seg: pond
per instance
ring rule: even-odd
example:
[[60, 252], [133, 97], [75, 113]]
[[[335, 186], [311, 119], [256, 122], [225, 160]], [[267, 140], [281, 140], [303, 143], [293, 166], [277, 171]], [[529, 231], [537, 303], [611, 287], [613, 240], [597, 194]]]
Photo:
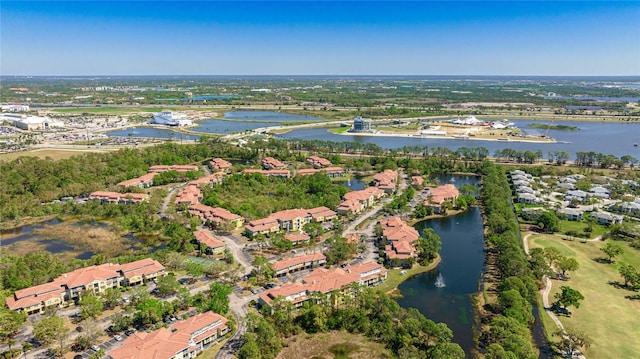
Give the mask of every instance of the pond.
[[355, 177], [353, 177], [347, 181], [341, 182], [341, 184], [345, 186], [347, 188], [353, 191], [360, 190], [362, 190], [369, 186], [368, 185], [368, 184], [362, 181]]
[[[445, 322], [453, 332], [453, 341], [461, 345], [468, 357], [475, 346], [473, 334], [473, 328], [475, 324], [474, 309], [471, 296], [479, 291], [479, 284], [484, 268], [484, 242], [482, 220], [479, 208], [474, 207], [457, 215], [420, 222], [414, 226], [420, 233], [426, 228], [433, 228], [442, 240], [441, 262], [434, 270], [417, 276], [401, 284], [399, 289], [403, 296], [397, 302], [403, 307], [408, 308], [412, 307], [417, 309], [428, 318], [438, 322]], [[442, 283], [437, 283], [440, 275]]]

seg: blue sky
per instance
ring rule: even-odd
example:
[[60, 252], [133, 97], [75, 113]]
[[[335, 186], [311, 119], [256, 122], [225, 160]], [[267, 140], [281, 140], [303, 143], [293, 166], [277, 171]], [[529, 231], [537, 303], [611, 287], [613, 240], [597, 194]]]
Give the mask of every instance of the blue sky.
[[294, 2], [250, 1], [219, 2], [117, 1], [2, 1], [0, 5], [0, 72], [4, 75], [258, 75], [517, 75], [640, 75], [640, 1], [555, 2], [533, 1], [514, 2], [454, 1], [371, 2], [303, 1]]

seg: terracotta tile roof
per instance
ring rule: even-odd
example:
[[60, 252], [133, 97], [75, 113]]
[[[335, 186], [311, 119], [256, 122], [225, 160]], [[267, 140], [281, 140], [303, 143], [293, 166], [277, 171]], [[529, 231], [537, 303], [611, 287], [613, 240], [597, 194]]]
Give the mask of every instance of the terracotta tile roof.
[[395, 188], [396, 182], [399, 172], [387, 169], [380, 173], [374, 175], [374, 182], [377, 187]]
[[411, 177], [412, 181], [412, 185], [415, 185], [420, 186], [424, 183], [424, 179], [420, 176], [413, 176]]
[[308, 234], [304, 233], [289, 233], [285, 235], [285, 239], [295, 244], [299, 242], [305, 242], [310, 240], [310, 236]]
[[286, 168], [286, 165], [281, 162], [278, 160], [272, 157], [266, 157], [262, 159], [262, 165], [265, 169], [269, 170], [276, 169], [281, 169]]
[[337, 210], [341, 212], [350, 212], [354, 213], [359, 211], [363, 209], [363, 204], [360, 202], [356, 200], [344, 200], [337, 208]]
[[454, 200], [459, 194], [458, 189], [452, 184], [446, 184], [433, 189], [429, 191], [430, 198], [425, 202], [429, 203], [442, 204], [442, 202], [450, 200]]
[[192, 171], [198, 171], [198, 166], [194, 165], [153, 165], [155, 166], [150, 166], [149, 171], [149, 172], [154, 173], [159, 173], [171, 171], [185, 172]]
[[222, 172], [218, 172], [213, 174], [188, 182], [189, 185], [193, 184], [194, 185], [206, 185], [222, 183], [223, 179], [226, 175], [226, 173]]
[[188, 319], [176, 322], [172, 327], [171, 331], [165, 328], [161, 328], [150, 333], [140, 332], [135, 333], [127, 338], [120, 347], [110, 351], [109, 356], [114, 359], [167, 359], [175, 357], [176, 354], [186, 349], [189, 352], [194, 352], [196, 349], [195, 345], [206, 338], [214, 336], [217, 337], [217, 331], [226, 329], [227, 319], [218, 314], [209, 311], [204, 313], [198, 314]]
[[216, 238], [207, 230], [200, 230], [195, 232], [194, 233], [195, 237], [197, 241], [201, 243], [210, 248], [216, 248], [223, 247], [225, 246], [224, 242], [223, 242]]
[[129, 187], [133, 187], [142, 185], [145, 186], [149, 186], [153, 184], [153, 180], [156, 174], [157, 173], [148, 173], [139, 177], [123, 181], [117, 184], [120, 186]]
[[296, 303], [307, 300], [308, 299], [308, 295], [306, 286], [300, 283], [296, 282], [290, 282], [285, 284], [280, 287], [269, 290], [261, 293], [260, 297], [265, 303], [269, 304], [276, 298], [281, 296], [290, 301]]
[[269, 217], [252, 221], [251, 221], [244, 227], [251, 232], [259, 232], [263, 231], [270, 230], [277, 227], [279, 230], [279, 222], [274, 218]]
[[353, 243], [359, 243], [362, 237], [361, 238], [361, 234], [357, 233], [349, 233], [344, 235], [348, 242]]
[[327, 159], [316, 156], [310, 156], [307, 160], [307, 162], [317, 168], [331, 166], [332, 163], [328, 160]]
[[210, 162], [211, 167], [215, 169], [227, 169], [232, 167], [232, 163], [229, 162], [221, 158], [213, 158]]
[[202, 198], [202, 194], [199, 188], [195, 185], [188, 185], [178, 191], [175, 201], [176, 204], [182, 203], [186, 203], [190, 205], [199, 203], [200, 199]]
[[207, 206], [199, 203], [195, 203], [197, 204], [192, 204], [189, 208], [190, 213], [195, 214], [199, 216], [204, 220], [210, 220], [214, 222], [231, 221], [240, 220], [244, 218], [227, 210], [223, 208]]
[[90, 200], [102, 200], [115, 203], [122, 201], [126, 202], [139, 203], [147, 199], [150, 195], [142, 193], [124, 193], [101, 191], [97, 191], [90, 194], [89, 197]]
[[326, 261], [326, 257], [321, 253], [314, 253], [310, 254], [302, 255], [284, 259], [274, 262], [272, 265], [274, 270], [277, 271], [301, 264], [315, 262], [322, 262]]
[[164, 271], [165, 267], [155, 260], [150, 258], [146, 258], [141, 260], [125, 264], [122, 264], [120, 270], [122, 271], [126, 278], [130, 278], [136, 275], [148, 275]]
[[296, 175], [297, 176], [301, 176], [312, 175], [316, 173], [336, 174], [340, 174], [345, 173], [343, 169], [339, 167], [326, 167], [328, 168], [310, 169], [301, 169], [297, 170]]
[[263, 174], [264, 176], [285, 177], [289, 178], [291, 174], [289, 170], [268, 170], [250, 169], [246, 169], [242, 171], [244, 175], [248, 174], [259, 173]]

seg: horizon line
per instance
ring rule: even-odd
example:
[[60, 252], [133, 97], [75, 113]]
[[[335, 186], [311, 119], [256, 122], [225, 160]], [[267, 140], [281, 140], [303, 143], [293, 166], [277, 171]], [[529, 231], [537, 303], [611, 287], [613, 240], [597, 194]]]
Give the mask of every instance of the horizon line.
[[21, 74], [1, 74], [0, 78], [23, 78], [46, 77], [636, 77], [640, 78], [640, 74], [631, 75], [627, 74], [574, 75], [543, 75], [521, 74], [41, 74], [37, 75]]

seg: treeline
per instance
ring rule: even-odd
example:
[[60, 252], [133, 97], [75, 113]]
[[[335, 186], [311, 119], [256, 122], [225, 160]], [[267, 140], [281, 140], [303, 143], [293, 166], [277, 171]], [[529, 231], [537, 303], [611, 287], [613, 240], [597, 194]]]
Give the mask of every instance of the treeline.
[[223, 207], [250, 220], [266, 217], [272, 213], [285, 209], [300, 208], [309, 208], [324, 206], [335, 209], [341, 201], [343, 196], [347, 191], [345, 187], [339, 184], [333, 184], [328, 176], [318, 173], [310, 176], [293, 177], [289, 179], [283, 178], [267, 177], [261, 174], [239, 175], [234, 175], [227, 178], [220, 184], [203, 190], [203, 204], [215, 207]]
[[310, 334], [344, 330], [350, 333], [361, 334], [372, 340], [383, 344], [400, 358], [408, 358], [425, 359], [430, 358], [444, 359], [465, 358], [465, 353], [459, 345], [451, 342], [454, 333], [443, 323], [436, 323], [426, 318], [415, 309], [404, 309], [395, 301], [382, 292], [368, 288], [352, 296], [337, 293], [327, 296], [320, 294], [304, 304], [302, 308], [294, 310], [291, 302], [280, 299], [273, 300], [272, 307], [264, 306], [261, 315], [249, 315], [248, 324], [248, 331], [243, 338], [243, 345], [237, 353], [239, 359], [271, 359], [276, 357], [283, 345], [283, 339], [304, 332]]
[[254, 160], [258, 154], [253, 148], [242, 149], [210, 138], [203, 138], [200, 144], [192, 145], [180, 145], [171, 143], [140, 149], [121, 149], [117, 152], [105, 153], [88, 153], [61, 160], [41, 159], [34, 157], [21, 157], [11, 162], [0, 162], [0, 200], [3, 220], [10, 220], [26, 216], [38, 217], [56, 213], [56, 207], [41, 206], [41, 204], [67, 196], [76, 196], [90, 193], [97, 190], [114, 189], [118, 182], [145, 174], [151, 165], [187, 164], [200, 162], [215, 156], [245, 160]]
[[487, 229], [486, 236], [487, 257], [489, 261], [489, 268], [494, 268], [498, 283], [489, 283], [485, 282], [485, 286], [492, 285], [497, 292], [497, 300], [484, 306], [490, 312], [482, 318], [485, 328], [481, 334], [480, 343], [481, 348], [485, 349], [487, 358], [533, 358], [537, 356], [532, 345], [532, 339], [529, 327], [533, 322], [532, 306], [536, 301], [536, 292], [538, 288], [538, 281], [524, 252], [521, 243], [518, 224], [511, 205], [511, 191], [503, 168], [487, 161], [481, 168], [484, 176], [481, 198], [485, 212]]

